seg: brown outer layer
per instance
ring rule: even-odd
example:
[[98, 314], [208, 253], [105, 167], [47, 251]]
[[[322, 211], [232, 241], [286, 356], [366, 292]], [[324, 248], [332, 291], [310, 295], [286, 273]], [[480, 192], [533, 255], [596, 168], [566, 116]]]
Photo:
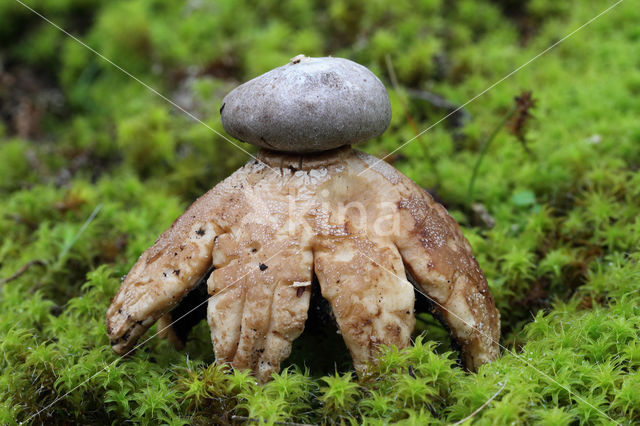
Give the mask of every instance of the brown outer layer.
[[415, 320], [413, 314], [414, 294], [405, 274], [405, 266], [423, 291], [436, 303], [439, 312], [462, 347], [467, 367], [474, 369], [498, 357], [499, 317], [485, 279], [457, 223], [425, 191], [388, 164], [348, 147], [329, 152], [304, 156], [262, 151], [259, 158], [277, 172], [256, 161], [250, 162], [199, 199], [140, 258], [124, 281], [107, 313], [107, 330], [115, 351], [122, 354], [130, 350], [142, 333], [176, 304], [193, 287], [212, 264], [216, 268], [209, 279], [208, 320], [218, 361], [253, 370], [261, 381], [267, 380], [291, 351], [291, 343], [304, 330], [313, 273], [318, 277], [323, 295], [331, 304], [337, 321], [357, 368], [361, 369], [374, 358], [380, 344], [408, 345]]

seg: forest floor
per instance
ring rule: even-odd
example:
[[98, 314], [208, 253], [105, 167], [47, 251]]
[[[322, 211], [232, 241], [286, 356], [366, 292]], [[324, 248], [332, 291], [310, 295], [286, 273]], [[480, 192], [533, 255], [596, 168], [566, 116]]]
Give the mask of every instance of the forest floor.
[[[0, 2], [0, 423], [87, 424], [203, 424], [247, 421], [362, 424], [438, 424], [462, 421], [479, 424], [637, 424], [640, 420], [640, 12], [635, 1], [625, 0], [568, 38], [561, 40], [615, 3], [611, 1], [410, 1], [267, 1], [255, 6], [231, 0], [211, 2], [44, 0], [25, 3], [208, 124], [203, 126], [14, 0]], [[222, 132], [218, 111], [222, 97], [236, 85], [300, 55], [347, 57], [372, 69], [389, 89], [394, 116], [386, 133], [361, 148], [388, 161], [432, 193], [460, 223], [487, 278], [502, 317], [502, 357], [474, 374], [461, 370], [444, 328], [421, 309], [413, 348], [386, 350], [366, 378], [353, 375], [344, 346], [319, 356], [311, 334], [297, 342], [287, 368], [262, 387], [246, 373], [215, 365], [207, 324], [199, 323], [182, 351], [155, 337], [125, 360], [117, 357], [109, 346], [103, 316], [123, 277], [142, 252], [198, 197], [249, 159], [206, 127]]]

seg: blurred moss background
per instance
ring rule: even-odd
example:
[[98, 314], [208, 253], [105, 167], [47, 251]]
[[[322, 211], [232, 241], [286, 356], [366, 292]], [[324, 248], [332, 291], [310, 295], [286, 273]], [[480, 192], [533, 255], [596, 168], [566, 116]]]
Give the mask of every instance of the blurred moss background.
[[[198, 196], [249, 159], [243, 153], [15, 1], [0, 1], [0, 390], [0, 422], [119, 424], [129, 420], [145, 424], [199, 424], [241, 422], [249, 418], [267, 422], [440, 424], [462, 420], [482, 407], [466, 423], [567, 425], [640, 422], [640, 173], [640, 8], [628, 0], [389, 157], [388, 161], [435, 195], [460, 222], [488, 279], [502, 316], [504, 357], [472, 375], [459, 369], [444, 330], [423, 312], [414, 349], [389, 349], [367, 377], [355, 378], [342, 363], [326, 371], [313, 367], [315, 354], [301, 346], [287, 369], [262, 388], [243, 372], [230, 372], [215, 364], [205, 323], [199, 324], [185, 350], [177, 352], [164, 340], [152, 339], [131, 358], [119, 361], [109, 347], [102, 318], [123, 276], [141, 253]], [[361, 148], [378, 156], [386, 155], [609, 6], [613, 1], [491, 0], [302, 1], [37, 0], [24, 2], [221, 133], [218, 110], [222, 97], [236, 85], [283, 63], [298, 54], [344, 56], [371, 68], [389, 88], [394, 116], [389, 131]], [[522, 96], [531, 91], [535, 103], [502, 124]], [[468, 190], [474, 168], [479, 165], [472, 195]], [[321, 356], [338, 359], [345, 354], [327, 353]]]

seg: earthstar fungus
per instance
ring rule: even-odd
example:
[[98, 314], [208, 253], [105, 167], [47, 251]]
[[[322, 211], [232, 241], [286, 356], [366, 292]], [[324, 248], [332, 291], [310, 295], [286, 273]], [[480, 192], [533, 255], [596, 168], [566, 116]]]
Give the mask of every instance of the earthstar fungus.
[[177, 323], [168, 328], [183, 302], [193, 295], [201, 278], [213, 269], [206, 283], [209, 296], [207, 314], [217, 361], [252, 370], [260, 381], [267, 381], [289, 355], [292, 341], [302, 333], [307, 316], [314, 273], [324, 297], [329, 303], [357, 370], [374, 360], [380, 345], [408, 346], [414, 325], [414, 289], [407, 276], [435, 303], [436, 314], [449, 326], [454, 339], [461, 345], [465, 366], [473, 370], [499, 356], [499, 315], [483, 275], [457, 223], [424, 190], [393, 167], [349, 146], [379, 136], [389, 124], [391, 111], [386, 89], [374, 74], [360, 65], [342, 58], [310, 58], [301, 56], [236, 88], [224, 98], [221, 109], [222, 124], [228, 133], [241, 140], [265, 148], [253, 159], [193, 203], [134, 264], [106, 313], [107, 331], [115, 352], [125, 355], [148, 328], [159, 319], [165, 334], [178, 346], [186, 336]]

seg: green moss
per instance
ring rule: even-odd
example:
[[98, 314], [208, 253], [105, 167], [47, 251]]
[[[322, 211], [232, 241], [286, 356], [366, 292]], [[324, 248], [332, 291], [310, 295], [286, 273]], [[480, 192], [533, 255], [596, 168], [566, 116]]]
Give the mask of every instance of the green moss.
[[[246, 161], [246, 155], [13, 1], [0, 3], [0, 51], [6, 72], [19, 79], [24, 68], [35, 74], [36, 87], [55, 88], [64, 100], [62, 111], [43, 113], [37, 139], [17, 138], [13, 110], [21, 94], [0, 88], [3, 110], [0, 145], [0, 280], [30, 265], [20, 276], [0, 285], [0, 423], [84, 423], [205, 424], [258, 419], [271, 424], [280, 421], [356, 424], [443, 424], [471, 417], [466, 424], [597, 424], [615, 420], [627, 425], [640, 422], [640, 291], [640, 129], [640, 78], [638, 8], [631, 2], [624, 3], [464, 108], [468, 118], [444, 121], [389, 158], [395, 166], [439, 197], [463, 226], [502, 314], [504, 356], [472, 375], [461, 370], [444, 329], [425, 312], [420, 314], [413, 348], [386, 348], [375, 365], [360, 379], [342, 365], [343, 352], [329, 362], [298, 359], [263, 387], [246, 374], [215, 364], [206, 324], [197, 326], [184, 351], [176, 351], [165, 341], [151, 338], [131, 358], [119, 359], [108, 346], [103, 316], [124, 275], [143, 250], [197, 197]], [[299, 54], [347, 56], [372, 68], [389, 86], [394, 115], [389, 131], [362, 148], [381, 157], [444, 116], [450, 110], [421, 100], [418, 91], [434, 92], [459, 106], [613, 3], [606, 1], [394, 1], [269, 1], [251, 6], [233, 1], [183, 3], [152, 0], [99, 2], [70, 0], [33, 2], [34, 7], [220, 132], [218, 103], [230, 88]], [[479, 166], [472, 199], [467, 201], [467, 188], [484, 143], [524, 90], [531, 90], [537, 102], [525, 130], [526, 150], [506, 126], [500, 128]], [[496, 223], [491, 229], [473, 213], [469, 202], [481, 203]], [[297, 344], [300, 355], [315, 356], [306, 337]], [[33, 97], [24, 84], [13, 85]], [[392, 88], [391, 68], [399, 80]]]

